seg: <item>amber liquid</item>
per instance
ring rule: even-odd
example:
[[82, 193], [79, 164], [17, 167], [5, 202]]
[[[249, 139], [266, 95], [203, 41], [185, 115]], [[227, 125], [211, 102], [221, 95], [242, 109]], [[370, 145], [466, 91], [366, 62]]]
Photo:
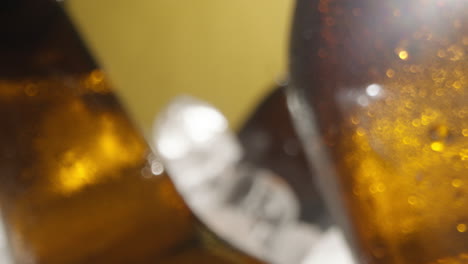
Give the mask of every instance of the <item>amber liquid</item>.
[[336, 148], [343, 155], [339, 160], [339, 171], [344, 178], [345, 194], [350, 203], [358, 229], [366, 246], [376, 259], [384, 259], [393, 263], [427, 263], [431, 260], [465, 253], [468, 249], [468, 236], [467, 232], [468, 218], [467, 208], [468, 144], [467, 132], [468, 122], [467, 99], [462, 90], [454, 87], [445, 87], [438, 91], [424, 91], [428, 79], [415, 79], [401, 68], [395, 67], [395, 75], [382, 83], [386, 98], [379, 99], [362, 108], [355, 109], [341, 130], [347, 134]]
[[320, 0], [315, 9], [319, 30], [309, 32], [312, 41], [307, 52], [315, 59], [310, 68], [309, 99], [316, 112], [324, 141], [331, 153], [331, 161], [335, 166], [342, 196], [354, 234], [353, 240], [357, 245], [359, 260], [363, 263], [390, 264], [468, 263], [468, 25], [468, 3], [464, 1], [403, 0], [383, 1], [362, 0], [346, 1]]
[[260, 263], [225, 244], [197, 221], [175, 190], [169, 178], [164, 172], [152, 170], [155, 160], [142, 137], [132, 124], [111, 90], [109, 83], [102, 72], [96, 68], [67, 19], [55, 1], [24, 1], [2, 2], [0, 32], [6, 37], [0, 45], [0, 51], [3, 59], [0, 63], [0, 195], [1, 213], [14, 263]]

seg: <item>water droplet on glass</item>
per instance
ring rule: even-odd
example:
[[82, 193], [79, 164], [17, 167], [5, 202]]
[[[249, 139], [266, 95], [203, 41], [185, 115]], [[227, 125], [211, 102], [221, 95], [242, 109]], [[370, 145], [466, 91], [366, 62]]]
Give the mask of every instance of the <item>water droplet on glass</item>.
[[456, 226], [457, 231], [461, 233], [463, 233], [467, 231], [467, 227], [466, 224], [461, 224], [463, 223], [459, 224]]
[[392, 69], [388, 69], [386, 72], [386, 76], [390, 78], [394, 77], [395, 73], [396, 72]]
[[24, 93], [28, 96], [33, 97], [31, 96], [35, 96], [37, 95], [39, 90], [38, 91], [38, 87], [34, 84], [30, 84], [32, 83], [28, 84], [27, 84], [24, 89]]
[[453, 179], [451, 183], [453, 187], [457, 188], [461, 186], [463, 183], [463, 181], [459, 179]]

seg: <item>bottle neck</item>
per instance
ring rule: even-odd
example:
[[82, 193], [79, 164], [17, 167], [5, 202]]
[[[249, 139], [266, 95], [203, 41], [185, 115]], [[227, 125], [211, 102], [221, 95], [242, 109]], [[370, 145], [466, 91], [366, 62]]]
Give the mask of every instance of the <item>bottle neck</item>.
[[8, 79], [39, 78], [48, 77], [59, 74], [64, 75], [85, 73], [97, 67], [78, 35], [69, 19], [59, 4], [54, 0], [4, 0], [0, 6], [0, 34], [2, 38], [0, 45], [0, 79]]

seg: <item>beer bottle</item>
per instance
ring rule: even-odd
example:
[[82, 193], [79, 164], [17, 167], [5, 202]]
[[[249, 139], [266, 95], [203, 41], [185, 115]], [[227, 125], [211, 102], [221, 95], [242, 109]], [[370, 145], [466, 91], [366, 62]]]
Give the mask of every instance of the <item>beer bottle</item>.
[[448, 0], [393, 0], [385, 1], [363, 0], [298, 0], [291, 51], [291, 72], [290, 107], [312, 164], [316, 170], [322, 190], [336, 218], [344, 228], [360, 263], [379, 264], [399, 264], [468, 263], [468, 103], [468, 6], [466, 1]]
[[255, 164], [257, 166], [268, 169], [276, 173], [289, 184], [293, 190], [298, 200], [300, 207], [300, 219], [306, 222], [314, 224], [324, 230], [330, 227], [332, 224], [330, 217], [318, 192], [313, 179], [314, 175], [310, 171], [302, 146], [295, 130], [287, 107], [285, 90], [287, 89], [287, 82], [277, 87], [260, 102], [243, 125], [238, 134], [239, 140], [244, 150], [243, 162]]
[[158, 162], [151, 154], [147, 145], [122, 108], [113, 92], [109, 81], [90, 56], [67, 17], [55, 0], [3, 0], [0, 5], [0, 190], [0, 207], [12, 258], [15, 263], [200, 263], [260, 263], [223, 242], [200, 223], [189, 210]]

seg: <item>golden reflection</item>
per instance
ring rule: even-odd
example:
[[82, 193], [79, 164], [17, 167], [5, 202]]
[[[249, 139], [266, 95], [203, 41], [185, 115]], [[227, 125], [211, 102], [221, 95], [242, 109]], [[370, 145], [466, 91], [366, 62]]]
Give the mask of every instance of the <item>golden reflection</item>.
[[[61, 192], [68, 194], [78, 191], [85, 186], [93, 184], [117, 176], [110, 172], [117, 167], [123, 167], [130, 166], [141, 160], [144, 154], [145, 148], [143, 144], [128, 131], [122, 130], [123, 125], [118, 124], [123, 121], [111, 115], [107, 114], [95, 117], [89, 114], [85, 114], [86, 121], [95, 124], [97, 131], [92, 132], [97, 134], [92, 137], [84, 137], [85, 142], [77, 143], [80, 145], [90, 146], [89, 150], [80, 154], [76, 154], [72, 151], [69, 151], [64, 154], [64, 165], [58, 169], [58, 176]], [[79, 153], [79, 147], [77, 147], [76, 153]]]
[[[60, 80], [37, 80], [23, 83], [17, 82], [8, 82], [0, 83], [0, 98], [7, 100], [8, 98], [16, 100], [19, 105], [26, 99], [31, 103], [35, 102], [39, 105], [47, 105], [48, 114], [41, 117], [41, 130], [35, 140], [35, 146], [37, 150], [37, 156], [42, 158], [47, 167], [41, 169], [48, 172], [49, 176], [55, 175], [54, 179], [42, 180], [54, 182], [58, 192], [69, 195], [79, 191], [86, 186], [90, 186], [120, 176], [111, 172], [118, 167], [122, 168], [134, 166], [143, 160], [146, 150], [146, 146], [127, 119], [123, 118], [120, 112], [109, 110], [104, 111], [92, 108], [93, 101], [88, 101], [79, 96], [90, 94], [101, 94], [108, 91], [108, 86], [102, 72], [97, 70], [78, 78], [67, 81], [69, 87], [65, 87]], [[52, 103], [48, 101], [57, 99], [61, 99]], [[63, 89], [69, 89], [68, 95]], [[84, 123], [88, 126], [79, 125]], [[4, 96], [8, 92], [8, 97]]]
[[74, 161], [72, 165], [65, 167], [61, 168], [59, 172], [59, 176], [61, 183], [62, 190], [67, 193], [71, 193], [77, 191], [83, 186], [87, 184], [92, 184], [95, 180], [96, 166], [89, 160], [83, 159], [85, 160], [78, 160]]
[[[448, 63], [444, 64], [444, 68], [430, 68], [419, 76], [393, 65], [394, 73], [390, 75], [386, 72], [386, 77], [381, 86], [385, 88], [386, 99], [371, 101], [366, 108], [360, 108], [352, 113], [352, 118], [361, 122], [351, 122], [356, 136], [351, 137], [344, 149], [352, 149], [347, 158], [343, 160], [348, 168], [353, 168], [353, 192], [360, 203], [362, 217], [367, 214], [373, 214], [369, 219], [371, 225], [381, 237], [385, 237], [390, 249], [399, 245], [403, 239], [419, 236], [427, 229], [448, 234], [454, 225], [459, 234], [465, 234], [467, 226], [457, 221], [468, 218], [468, 214], [464, 210], [454, 209], [468, 207], [468, 200], [452, 190], [468, 191], [464, 177], [468, 175], [468, 156], [466, 136], [467, 118], [454, 114], [468, 109], [464, 85], [439, 85], [439, 83], [452, 83], [459, 78], [451, 68], [459, 68], [458, 61], [447, 58]], [[431, 86], [441, 87], [428, 93], [420, 93], [420, 90]], [[450, 236], [448, 239], [462, 243], [468, 238]], [[378, 188], [378, 183], [385, 187], [381, 193]], [[434, 78], [425, 78], [429, 74]], [[372, 206], [367, 202], [372, 200]]]

